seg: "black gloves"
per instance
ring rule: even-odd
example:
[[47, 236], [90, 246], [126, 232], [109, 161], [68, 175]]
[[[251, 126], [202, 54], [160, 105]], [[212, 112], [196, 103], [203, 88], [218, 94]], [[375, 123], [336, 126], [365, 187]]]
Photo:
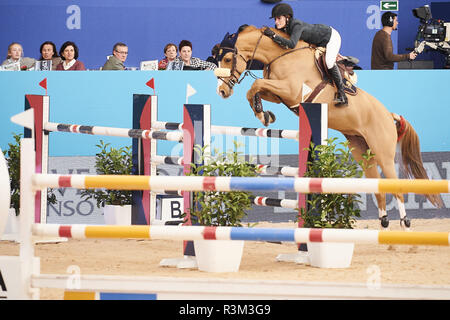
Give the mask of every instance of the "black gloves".
[[267, 27], [267, 28], [264, 29], [263, 34], [273, 39], [275, 36], [275, 32], [271, 30], [271, 29]]

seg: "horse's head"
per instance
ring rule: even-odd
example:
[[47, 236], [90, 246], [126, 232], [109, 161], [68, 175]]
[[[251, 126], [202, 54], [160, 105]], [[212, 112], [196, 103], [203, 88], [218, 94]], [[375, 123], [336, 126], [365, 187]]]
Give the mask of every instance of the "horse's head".
[[238, 37], [238, 33], [231, 34], [227, 33], [221, 43], [219, 49], [217, 60], [219, 63], [219, 68], [215, 68], [215, 74], [218, 79], [217, 93], [224, 98], [227, 98], [232, 95], [234, 85], [240, 82], [239, 78], [246, 68], [247, 64], [247, 60], [239, 53], [235, 45]]

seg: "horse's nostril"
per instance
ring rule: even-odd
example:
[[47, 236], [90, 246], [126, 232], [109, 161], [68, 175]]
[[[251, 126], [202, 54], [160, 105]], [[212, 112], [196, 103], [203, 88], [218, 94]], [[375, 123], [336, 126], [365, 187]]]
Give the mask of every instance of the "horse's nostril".
[[224, 90], [220, 90], [220, 94], [221, 96], [225, 96], [225, 91]]

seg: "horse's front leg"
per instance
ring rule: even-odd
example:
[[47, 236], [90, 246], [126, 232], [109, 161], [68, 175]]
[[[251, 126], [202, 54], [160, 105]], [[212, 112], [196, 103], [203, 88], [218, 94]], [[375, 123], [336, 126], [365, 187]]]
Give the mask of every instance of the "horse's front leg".
[[275, 115], [270, 111], [264, 111], [262, 103], [262, 100], [264, 100], [276, 103], [280, 103], [281, 101], [279, 95], [280, 92], [287, 91], [284, 89], [289, 87], [287, 84], [283, 86], [283, 81], [279, 80], [275, 80], [257, 79], [247, 93], [247, 99], [256, 117], [261, 121], [264, 126], [268, 126], [268, 125], [276, 120]]

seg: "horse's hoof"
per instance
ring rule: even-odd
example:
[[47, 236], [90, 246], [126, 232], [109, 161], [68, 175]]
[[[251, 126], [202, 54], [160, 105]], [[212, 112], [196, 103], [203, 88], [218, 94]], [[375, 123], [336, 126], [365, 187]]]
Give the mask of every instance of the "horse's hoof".
[[253, 97], [253, 108], [256, 113], [258, 113], [263, 112], [263, 108], [261, 98], [259, 93], [256, 93]]
[[265, 111], [264, 114], [264, 126], [268, 126], [271, 123], [275, 122], [276, 118], [274, 114], [270, 111]]
[[408, 230], [411, 226], [411, 222], [410, 219], [406, 216], [404, 218], [400, 219], [400, 226], [403, 228], [407, 228]]
[[387, 215], [382, 216], [384, 217], [379, 218], [380, 222], [381, 222], [381, 226], [384, 228], [388, 228], [389, 226], [389, 220]]

